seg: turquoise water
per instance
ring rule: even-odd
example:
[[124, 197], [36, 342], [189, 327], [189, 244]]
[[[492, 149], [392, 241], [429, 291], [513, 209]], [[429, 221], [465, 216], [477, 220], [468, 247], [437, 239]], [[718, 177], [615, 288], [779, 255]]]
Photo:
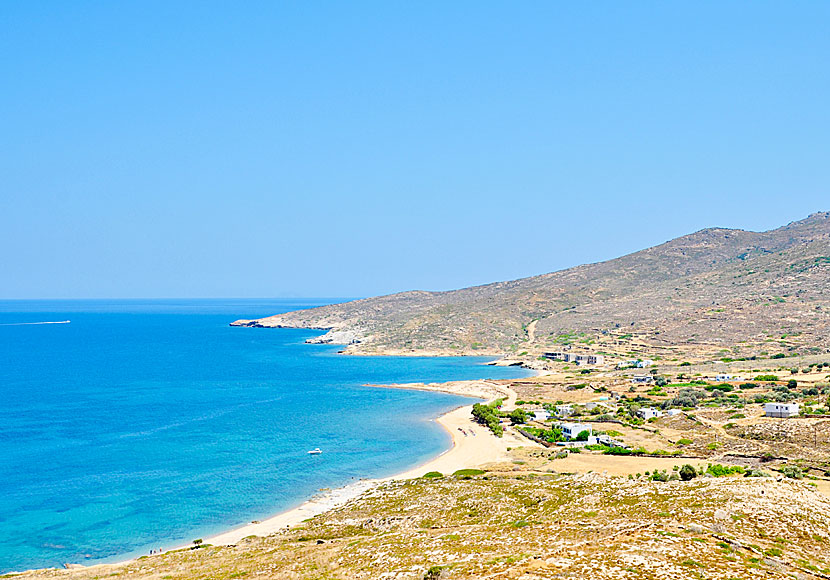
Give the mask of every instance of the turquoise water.
[[[291, 508], [323, 488], [341, 486], [359, 478], [389, 475], [435, 456], [449, 446], [449, 436], [430, 419], [470, 399], [432, 393], [371, 388], [364, 384], [526, 376], [522, 369], [484, 366], [475, 358], [348, 357], [336, 354], [338, 347], [304, 344], [305, 339], [320, 333], [306, 330], [231, 328], [228, 323], [237, 318], [251, 318], [321, 304], [307, 301], [0, 301], [0, 571], [119, 559], [177, 545]], [[320, 446], [324, 454], [310, 457], [305, 451]], [[71, 324], [18, 324], [70, 320]]]

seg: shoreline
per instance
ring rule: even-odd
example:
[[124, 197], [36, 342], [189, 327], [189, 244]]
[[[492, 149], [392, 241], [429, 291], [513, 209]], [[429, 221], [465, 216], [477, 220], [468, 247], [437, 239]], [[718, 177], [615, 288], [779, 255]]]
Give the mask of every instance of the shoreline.
[[[489, 429], [472, 420], [472, 403], [453, 408], [439, 417], [427, 419], [441, 426], [450, 435], [450, 445], [446, 450], [426, 461], [389, 476], [374, 478], [362, 478], [348, 483], [340, 487], [322, 490], [300, 504], [261, 520], [257, 520], [230, 528], [208, 536], [203, 536], [203, 545], [232, 546], [251, 536], [267, 536], [287, 531], [318, 515], [336, 509], [366, 492], [387, 482], [418, 478], [431, 471], [438, 471], [448, 476], [461, 469], [476, 468], [506, 460], [508, 447], [537, 446], [534, 442], [509, 432], [502, 438], [495, 437]], [[446, 393], [487, 402], [502, 399], [507, 407], [514, 407], [517, 395], [502, 379], [472, 379], [433, 383], [365, 384], [370, 387]], [[85, 563], [68, 562], [57, 568], [69, 572], [73, 570], [106, 570], [135, 562], [141, 559], [194, 548], [191, 542], [163, 548], [151, 554], [144, 553]], [[6, 573], [19, 574], [50, 568], [33, 568]], [[534, 376], [542, 374], [538, 369], [523, 368]], [[483, 364], [491, 365], [501, 359], [495, 359]]]
[[[438, 424], [450, 435], [451, 441], [448, 449], [427, 461], [390, 476], [379, 478], [366, 478], [318, 494], [295, 507], [278, 513], [260, 521], [247, 523], [204, 538], [203, 543], [220, 547], [234, 545], [251, 536], [267, 536], [286, 531], [313, 517], [338, 508], [369, 490], [388, 482], [418, 478], [431, 471], [437, 471], [449, 475], [460, 469], [475, 468], [507, 459], [507, 447], [535, 446], [534, 442], [506, 432], [504, 438], [497, 438], [485, 427], [474, 421], [471, 414], [472, 404], [457, 407], [432, 420]], [[417, 383], [374, 385], [366, 385], [371, 387], [439, 392], [474, 398], [489, 402], [501, 398], [507, 406], [515, 403], [516, 393], [506, 385], [493, 380], [479, 379], [441, 383]], [[69, 564], [68, 569], [85, 569], [119, 566], [136, 561], [142, 555], [112, 562], [86, 565], [80, 564]], [[193, 544], [188, 543], [161, 550], [153, 556], [192, 548]]]
[[[249, 523], [203, 539], [206, 544], [219, 545], [232, 545], [251, 535], [266, 536], [295, 527], [310, 518], [339, 507], [369, 490], [386, 482], [418, 478], [431, 471], [437, 471], [447, 475], [461, 469], [478, 467], [507, 459], [507, 447], [514, 447], [519, 445], [534, 446], [533, 442], [508, 433], [502, 438], [497, 438], [487, 428], [472, 420], [472, 404], [457, 407], [432, 420], [450, 434], [451, 444], [447, 450], [427, 461], [390, 476], [362, 479], [338, 488], [334, 488], [310, 499], [295, 507], [255, 523]], [[376, 388], [387, 388], [441, 392], [481, 399], [489, 402], [503, 397], [506, 405], [516, 401], [516, 393], [506, 385], [487, 380], [472, 380], [425, 384], [420, 383], [381, 385], [369, 385]], [[190, 547], [186, 545], [163, 552]]]

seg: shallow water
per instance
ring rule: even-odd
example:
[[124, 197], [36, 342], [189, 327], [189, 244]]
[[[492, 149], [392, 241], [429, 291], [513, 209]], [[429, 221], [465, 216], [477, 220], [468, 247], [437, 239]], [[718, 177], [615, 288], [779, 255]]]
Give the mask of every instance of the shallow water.
[[[391, 475], [440, 453], [450, 445], [449, 436], [431, 419], [469, 399], [440, 394], [364, 387], [366, 383], [416, 382], [528, 376], [524, 369], [484, 366], [480, 358], [347, 357], [335, 354], [339, 347], [303, 344], [305, 339], [320, 333], [307, 330], [232, 328], [227, 323], [237, 318], [253, 318], [325, 303], [307, 301], [193, 300], [181, 301], [0, 301], [0, 571], [117, 559], [183, 543], [294, 507], [323, 488], [342, 486], [358, 478]], [[310, 457], [305, 451], [319, 446], [325, 453]], [[19, 324], [66, 321], [70, 324]]]

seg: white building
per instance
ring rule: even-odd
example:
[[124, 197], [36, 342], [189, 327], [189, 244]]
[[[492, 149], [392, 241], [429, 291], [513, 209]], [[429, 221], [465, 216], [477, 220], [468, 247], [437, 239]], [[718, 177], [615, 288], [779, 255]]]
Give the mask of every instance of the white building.
[[638, 410], [637, 415], [645, 420], [648, 420], [652, 418], [657, 418], [661, 417], [663, 413], [659, 410], [655, 408], [651, 407], [646, 407]]
[[654, 361], [649, 359], [645, 359], [638, 362], [637, 362], [636, 366], [639, 368], [646, 368], [654, 365]]
[[788, 418], [798, 416], [800, 413], [800, 405], [797, 403], [775, 403], [771, 402], [764, 404], [765, 415], [769, 417]]
[[546, 410], [535, 410], [531, 411], [533, 416], [533, 420], [538, 421], [547, 421], [550, 417], [550, 413]]
[[572, 357], [573, 362], [582, 365], [600, 365], [604, 364], [604, 356], [600, 355], [586, 354], [584, 355], [576, 355]]
[[652, 383], [653, 379], [652, 375], [635, 375], [631, 380], [632, 383], [637, 384], [647, 384]]
[[600, 365], [604, 364], [604, 356], [602, 355], [569, 353], [561, 351], [553, 351], [551, 352], [545, 352], [544, 356], [549, 359], [565, 362], [572, 362], [581, 365]]
[[556, 415], [559, 417], [567, 417], [573, 413], [573, 406], [568, 404], [561, 405], [556, 405]]
[[666, 414], [671, 417], [678, 415], [683, 412], [679, 409], [670, 409], [668, 410], [667, 410]]
[[589, 424], [573, 423], [561, 423], [560, 427], [564, 436], [569, 440], [571, 440], [578, 436], [582, 432], [587, 430], [590, 435], [592, 432], [592, 428]]
[[721, 382], [729, 381], [735, 378], [731, 375], [723, 374], [718, 374], [720, 375], [716, 375], [715, 380]]

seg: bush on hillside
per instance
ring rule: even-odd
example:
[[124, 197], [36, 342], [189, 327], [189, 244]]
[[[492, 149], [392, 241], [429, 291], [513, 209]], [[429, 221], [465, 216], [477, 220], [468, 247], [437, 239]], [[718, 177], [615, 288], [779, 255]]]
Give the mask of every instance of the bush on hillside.
[[802, 479], [804, 475], [800, 467], [794, 466], [785, 466], [780, 469], [780, 472], [784, 475], [789, 478], [798, 479]]
[[683, 481], [689, 481], [697, 477], [697, 470], [693, 466], [689, 464], [685, 464], [680, 468], [679, 473], [680, 479]]

